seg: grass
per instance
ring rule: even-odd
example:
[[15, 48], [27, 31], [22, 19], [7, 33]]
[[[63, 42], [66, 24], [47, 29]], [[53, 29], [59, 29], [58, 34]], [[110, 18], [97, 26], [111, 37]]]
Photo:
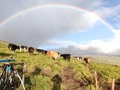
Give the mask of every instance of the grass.
[[[36, 52], [35, 51], [34, 55], [30, 55], [27, 53], [23, 52], [19, 52], [19, 50], [18, 49], [15, 53], [11, 51], [9, 51], [7, 47], [8, 43], [0, 42], [0, 58], [2, 59], [7, 58], [11, 55], [13, 55], [13, 56], [16, 61], [14, 62], [25, 62], [23, 63], [27, 64], [27, 72], [25, 75], [25, 86], [26, 90], [51, 90], [52, 86], [53, 88], [53, 83], [51, 80], [56, 74], [60, 75], [61, 79], [62, 77], [61, 90], [81, 90], [93, 88], [90, 90], [94, 90], [95, 88], [94, 72], [97, 71], [98, 74], [99, 88], [101, 90], [105, 87], [108, 87], [111, 82], [113, 78], [117, 80], [119, 80], [120, 78], [120, 66], [116, 65], [103, 64], [101, 63], [95, 62], [91, 62], [90, 65], [86, 66], [84, 61], [71, 60], [70, 62], [66, 61], [61, 58], [60, 58], [57, 60], [53, 60], [49, 57], [45, 55], [39, 54]], [[20, 86], [18, 89], [18, 90], [22, 90]]]

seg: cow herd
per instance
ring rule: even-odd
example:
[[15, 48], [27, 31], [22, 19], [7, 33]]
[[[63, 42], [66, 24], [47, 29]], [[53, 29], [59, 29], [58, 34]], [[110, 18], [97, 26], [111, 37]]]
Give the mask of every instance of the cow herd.
[[13, 44], [10, 43], [8, 46], [8, 49], [15, 52], [18, 48], [20, 51], [20, 53], [23, 49], [26, 53], [27, 49], [27, 46], [20, 46]]
[[[22, 46], [16, 45], [11, 43], [8, 45], [8, 49], [14, 52], [18, 49], [18, 51], [19, 49], [21, 53], [22, 51], [27, 52], [28, 50], [29, 55], [33, 55], [35, 50], [39, 53], [44, 54], [42, 55], [47, 55], [53, 59], [55, 60], [59, 58], [60, 57], [61, 57], [65, 60], [70, 61], [71, 58], [75, 60], [82, 60], [82, 58], [83, 57], [77, 56], [71, 56], [71, 54], [62, 54], [58, 52], [53, 51], [49, 51], [41, 49], [37, 49], [32, 47]], [[87, 65], [88, 64], [90, 63], [90, 57], [87, 57], [83, 58], [83, 59]]]

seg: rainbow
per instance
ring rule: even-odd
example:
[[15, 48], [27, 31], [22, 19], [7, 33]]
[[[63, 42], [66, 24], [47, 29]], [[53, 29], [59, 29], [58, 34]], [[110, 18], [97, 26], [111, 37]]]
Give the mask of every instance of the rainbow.
[[113, 31], [114, 30], [112, 26], [106, 22], [106, 21], [99, 17], [95, 14], [88, 11], [79, 7], [69, 5], [59, 4], [48, 4], [46, 5], [41, 5], [33, 7], [27, 9], [14, 14], [6, 19], [0, 23], [0, 28], [4, 26], [6, 24], [13, 20], [19, 16], [25, 14], [34, 10], [42, 9], [47, 8], [56, 8], [57, 7], [62, 8], [66, 8], [78, 11], [81, 11], [88, 14], [89, 15], [90, 15], [96, 18], [100, 21], [107, 26]]

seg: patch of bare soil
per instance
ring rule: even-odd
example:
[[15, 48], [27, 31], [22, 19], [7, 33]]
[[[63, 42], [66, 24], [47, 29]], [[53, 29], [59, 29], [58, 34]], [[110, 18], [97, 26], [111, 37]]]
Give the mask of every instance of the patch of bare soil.
[[75, 72], [74, 72], [72, 67], [68, 66], [70, 67], [68, 67], [63, 70], [62, 77], [63, 84], [66, 86], [65, 90], [80, 90], [80, 88], [83, 90], [87, 90], [86, 86], [87, 84], [84, 80], [80, 79], [82, 80], [78, 80], [74, 78]]

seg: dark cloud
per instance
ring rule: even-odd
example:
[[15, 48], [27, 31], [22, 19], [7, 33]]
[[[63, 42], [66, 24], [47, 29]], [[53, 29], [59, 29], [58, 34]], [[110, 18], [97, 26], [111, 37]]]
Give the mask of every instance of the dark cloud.
[[19, 12], [25, 9], [29, 9], [28, 8], [42, 5], [49, 4], [65, 4], [73, 6], [75, 6], [89, 10], [93, 10], [93, 9], [101, 6], [102, 4], [103, 6], [102, 2], [103, 4], [102, 0], [91, 0], [89, 3], [89, 0], [18, 0], [20, 1], [12, 0], [7, 1], [9, 0], [1, 0], [0, 3], [0, 13], [1, 13], [0, 17], [0, 21], [1, 21], [10, 16], [14, 14], [15, 13]]
[[86, 29], [92, 27], [97, 20], [98, 19], [92, 16], [87, 13], [83, 13], [85, 12], [75, 10], [68, 7], [69, 8], [57, 7], [46, 7], [48, 8], [37, 9], [26, 13], [22, 13], [19, 15], [15, 17], [11, 20], [10, 21], [3, 24], [0, 31], [0, 39], [2, 40], [11, 42], [19, 44], [24, 44], [24, 45], [37, 47], [46, 41], [57, 36], [61, 36], [65, 35], [70, 32], [75, 32], [77, 31]]

